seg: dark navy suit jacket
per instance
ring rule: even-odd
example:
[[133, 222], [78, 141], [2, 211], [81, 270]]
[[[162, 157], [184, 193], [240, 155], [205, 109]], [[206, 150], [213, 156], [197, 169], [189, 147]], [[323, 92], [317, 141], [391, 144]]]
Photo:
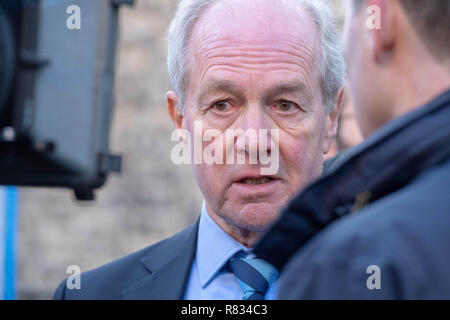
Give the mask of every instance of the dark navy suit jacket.
[[93, 270], [81, 273], [80, 283], [81, 289], [68, 289], [65, 279], [58, 287], [54, 295], [54, 299], [75, 299], [88, 300], [95, 299], [108, 300], [131, 299], [135, 300], [148, 299], [154, 299], [177, 300], [182, 300], [196, 250], [198, 222], [172, 237]]

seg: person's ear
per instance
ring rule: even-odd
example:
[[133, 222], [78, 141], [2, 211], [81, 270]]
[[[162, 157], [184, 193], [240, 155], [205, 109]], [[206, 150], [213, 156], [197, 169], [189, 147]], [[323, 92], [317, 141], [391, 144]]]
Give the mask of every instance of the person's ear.
[[341, 113], [344, 100], [344, 87], [340, 87], [334, 106], [333, 110], [327, 115], [326, 124], [326, 129], [325, 136], [323, 144], [323, 154], [327, 154], [330, 151], [331, 147], [335, 140], [337, 133], [339, 118]]
[[368, 38], [369, 48], [372, 54], [374, 61], [378, 64], [384, 64], [390, 60], [395, 43], [396, 22], [397, 24], [396, 12], [399, 8], [398, 0], [366, 0], [367, 8], [365, 8], [367, 14], [366, 25], [365, 27]]
[[179, 99], [177, 95], [174, 92], [170, 91], [166, 93], [166, 100], [169, 114], [174, 124], [177, 129], [184, 129], [184, 117], [182, 113], [178, 104]]

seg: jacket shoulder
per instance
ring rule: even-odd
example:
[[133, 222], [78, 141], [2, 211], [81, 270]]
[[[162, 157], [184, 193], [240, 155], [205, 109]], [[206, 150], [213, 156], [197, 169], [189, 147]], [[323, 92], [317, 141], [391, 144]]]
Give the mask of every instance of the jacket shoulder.
[[80, 289], [68, 289], [66, 284], [72, 280], [70, 276], [61, 282], [55, 292], [53, 298], [58, 300], [69, 299], [80, 299], [84, 300], [97, 299], [113, 300], [122, 299], [122, 292], [149, 274], [149, 271], [141, 259], [150, 257], [156, 265], [159, 260], [164, 260], [164, 256], [181, 250], [182, 246], [192, 233], [196, 232], [197, 224], [194, 224], [171, 237], [144, 248], [94, 269], [80, 273]]
[[[336, 299], [348, 298], [355, 299], [400, 299], [449, 298], [450, 286], [450, 276], [447, 269], [450, 262], [450, 254], [446, 247], [450, 240], [449, 226], [450, 190], [450, 161], [424, 172], [406, 187], [371, 204], [359, 212], [339, 219], [318, 234], [293, 256], [285, 267], [280, 294], [280, 298], [311, 299], [323, 298]], [[381, 290], [368, 290], [367, 281], [370, 276], [367, 269], [372, 266], [379, 266], [381, 274]], [[309, 274], [304, 278], [299, 278], [298, 274]]]

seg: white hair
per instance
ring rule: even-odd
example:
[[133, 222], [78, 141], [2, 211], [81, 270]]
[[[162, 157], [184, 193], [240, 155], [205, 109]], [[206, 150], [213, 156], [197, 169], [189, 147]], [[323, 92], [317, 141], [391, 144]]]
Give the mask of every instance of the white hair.
[[[309, 13], [317, 28], [318, 33], [321, 46], [320, 59], [318, 69], [322, 94], [322, 101], [325, 107], [325, 110], [329, 113], [333, 110], [339, 89], [344, 83], [346, 76], [346, 67], [336, 19], [332, 12], [329, 4], [318, 0], [283, 0], [291, 4], [298, 5]], [[203, 13], [213, 5], [223, 0], [181, 0], [178, 5], [176, 13], [168, 32], [168, 54], [167, 61], [170, 80], [174, 90], [178, 97], [178, 106], [184, 115], [184, 107], [188, 82], [188, 51], [189, 41], [195, 24]]]

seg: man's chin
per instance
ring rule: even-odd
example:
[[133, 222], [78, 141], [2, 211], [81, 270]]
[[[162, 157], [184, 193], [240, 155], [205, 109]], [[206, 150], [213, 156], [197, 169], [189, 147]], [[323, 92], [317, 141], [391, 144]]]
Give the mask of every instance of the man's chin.
[[281, 213], [281, 208], [277, 205], [276, 207], [270, 204], [264, 203], [250, 203], [243, 206], [236, 211], [240, 213], [238, 213], [237, 222], [239, 226], [250, 231], [255, 232], [263, 232], [269, 229], [274, 222], [278, 219]]

